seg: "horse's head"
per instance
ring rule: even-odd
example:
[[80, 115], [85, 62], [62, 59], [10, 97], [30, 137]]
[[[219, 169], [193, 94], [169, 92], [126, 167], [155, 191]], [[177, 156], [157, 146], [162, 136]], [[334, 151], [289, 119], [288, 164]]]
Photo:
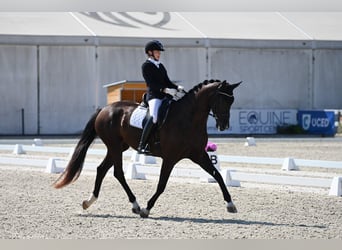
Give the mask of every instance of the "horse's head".
[[229, 84], [228, 82], [224, 81], [218, 85], [218, 86], [215, 93], [214, 93], [211, 104], [211, 109], [213, 113], [213, 117], [215, 118], [216, 122], [216, 127], [221, 131], [222, 131], [229, 128], [230, 109], [232, 104], [233, 104], [234, 100], [233, 90], [241, 84], [241, 82], [233, 84]]

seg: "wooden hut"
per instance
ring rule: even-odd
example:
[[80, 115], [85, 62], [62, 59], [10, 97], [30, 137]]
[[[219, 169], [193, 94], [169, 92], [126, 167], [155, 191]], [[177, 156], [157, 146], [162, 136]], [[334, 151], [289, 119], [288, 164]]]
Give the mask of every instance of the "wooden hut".
[[104, 85], [103, 87], [108, 89], [107, 90], [107, 104], [109, 104], [118, 101], [127, 100], [140, 103], [142, 100], [143, 95], [146, 91], [146, 83], [143, 81], [139, 81], [123, 80], [121, 81], [120, 81]]

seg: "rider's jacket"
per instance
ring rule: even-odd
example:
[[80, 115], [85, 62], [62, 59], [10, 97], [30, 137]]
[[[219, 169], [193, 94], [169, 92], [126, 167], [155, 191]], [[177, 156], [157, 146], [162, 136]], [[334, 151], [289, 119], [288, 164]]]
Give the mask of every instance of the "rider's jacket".
[[142, 74], [146, 82], [147, 86], [147, 99], [150, 100], [155, 98], [162, 99], [167, 95], [163, 92], [164, 87], [165, 88], [172, 88], [177, 89], [178, 86], [170, 81], [165, 68], [162, 63], [149, 60], [146, 60], [142, 65]]

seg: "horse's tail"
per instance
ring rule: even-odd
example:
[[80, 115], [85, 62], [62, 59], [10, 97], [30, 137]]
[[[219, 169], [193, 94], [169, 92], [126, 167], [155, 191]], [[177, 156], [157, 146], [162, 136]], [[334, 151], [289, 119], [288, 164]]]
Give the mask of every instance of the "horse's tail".
[[86, 125], [84, 130], [79, 141], [69, 162], [65, 170], [55, 182], [53, 185], [56, 188], [61, 188], [77, 180], [82, 170], [87, 151], [90, 146], [96, 137], [95, 121], [101, 109], [98, 109], [92, 116]]

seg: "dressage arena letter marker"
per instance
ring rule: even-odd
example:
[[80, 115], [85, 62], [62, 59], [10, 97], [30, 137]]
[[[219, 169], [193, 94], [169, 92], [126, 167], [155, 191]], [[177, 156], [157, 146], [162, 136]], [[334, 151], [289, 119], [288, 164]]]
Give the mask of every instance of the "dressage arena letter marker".
[[332, 196], [342, 196], [342, 178], [341, 176], [339, 177], [335, 177], [333, 178], [329, 192], [329, 195]]
[[[220, 172], [221, 171], [220, 166], [220, 162], [218, 157], [216, 153], [214, 152], [208, 151], [207, 153], [212, 163], [217, 170], [218, 171]], [[206, 177], [202, 177], [200, 178], [200, 182], [204, 182], [213, 183], [217, 181], [212, 177], [207, 174], [206, 173]]]
[[215, 152], [207, 152], [212, 163], [217, 170], [220, 171], [220, 163], [219, 158]]

